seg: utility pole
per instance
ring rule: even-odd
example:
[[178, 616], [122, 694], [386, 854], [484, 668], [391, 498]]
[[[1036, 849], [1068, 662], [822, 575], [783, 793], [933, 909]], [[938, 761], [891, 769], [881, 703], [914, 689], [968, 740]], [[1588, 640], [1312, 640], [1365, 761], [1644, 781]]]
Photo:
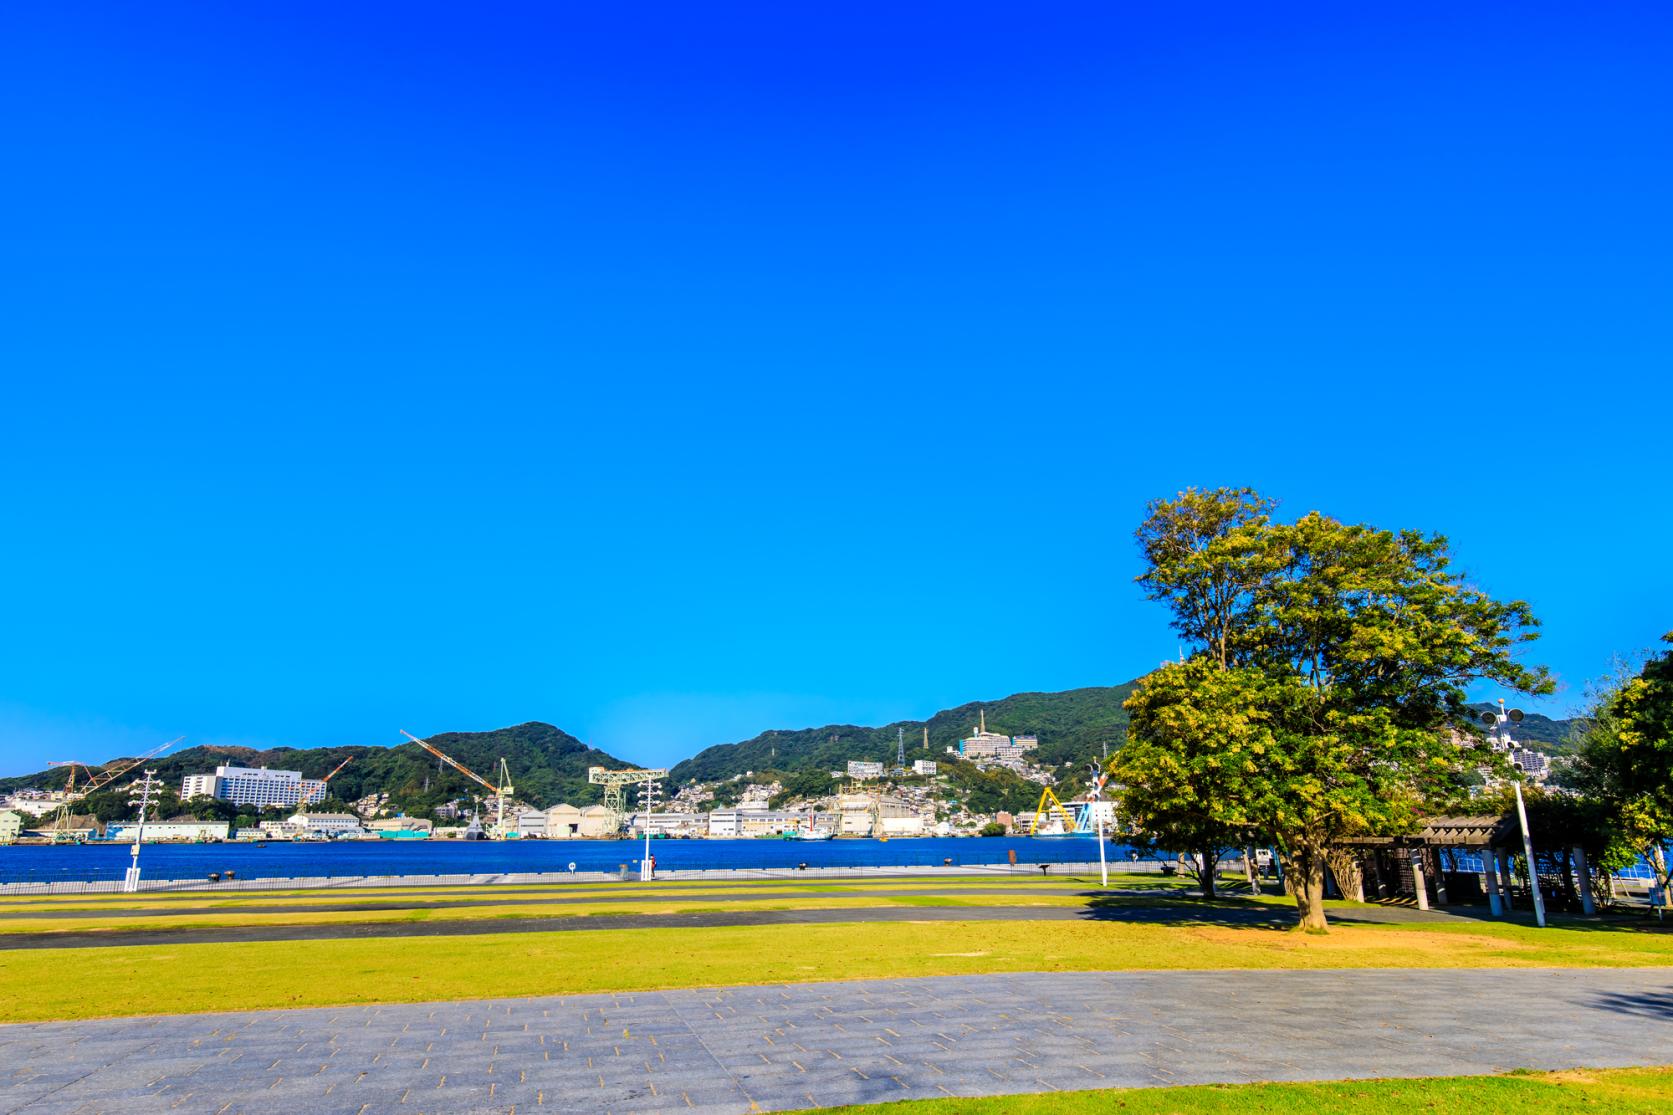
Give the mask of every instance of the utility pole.
[[131, 853], [131, 862], [124, 877], [124, 891], [129, 893], [138, 892], [141, 872], [139, 860], [147, 816], [153, 794], [162, 787], [162, 782], [155, 777], [156, 771], [148, 768], [130, 787], [129, 794], [130, 802], [138, 806], [138, 825]]

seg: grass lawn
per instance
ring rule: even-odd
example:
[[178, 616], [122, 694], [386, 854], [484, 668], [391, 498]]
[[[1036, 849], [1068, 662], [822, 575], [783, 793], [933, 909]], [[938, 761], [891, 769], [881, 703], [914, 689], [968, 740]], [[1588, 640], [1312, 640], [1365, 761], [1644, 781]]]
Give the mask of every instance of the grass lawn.
[[696, 928], [612, 929], [474, 936], [223, 943], [0, 951], [0, 1021], [18, 1021], [381, 1002], [409, 1002], [766, 983], [1028, 971], [1388, 967], [1609, 966], [1673, 965], [1673, 933], [1600, 927], [1539, 929], [1505, 924], [1341, 926], [1320, 937], [1273, 929], [1106, 921], [978, 922], [939, 921]]
[[[0, 893], [0, 915], [7, 910], [148, 908], [165, 909], [176, 906], [346, 902], [413, 902], [510, 897], [523, 898], [667, 896], [675, 894], [733, 894], [769, 891], [806, 894], [934, 888], [951, 889], [1001, 886], [1019, 888], [1076, 886], [1097, 889], [1098, 876], [1064, 875], [995, 874], [978, 876], [929, 876], [911, 877], [706, 880], [660, 879], [653, 883], [632, 882], [529, 884], [480, 884], [441, 886], [343, 887], [292, 889], [223, 890], [219, 889], [141, 893], [28, 895]], [[1187, 879], [1149, 874], [1110, 873], [1110, 890], [1184, 891], [1192, 885]]]
[[1290, 1115], [1299, 1111], [1321, 1115], [1386, 1115], [1391, 1112], [1426, 1112], [1561, 1115], [1568, 1113], [1662, 1113], [1673, 1107], [1673, 1068], [1649, 1068], [1514, 1074], [1482, 1077], [1447, 1077], [1306, 1084], [1273, 1084], [1068, 1092], [975, 1099], [942, 1099], [823, 1109], [831, 1113], [882, 1115], [1094, 1115], [1107, 1112], [1122, 1115], [1154, 1115], [1232, 1113], [1239, 1115]]
[[[82, 904], [24, 908], [0, 906], [0, 933], [89, 932], [108, 930], [158, 930], [244, 926], [320, 925], [536, 917], [585, 917], [639, 914], [869, 908], [893, 906], [1024, 906], [1087, 907], [1097, 904], [1155, 902], [1158, 896], [1057, 894], [1023, 884], [1003, 894], [957, 893], [938, 895], [898, 894], [898, 888], [873, 886], [649, 891], [545, 894], [482, 892], [467, 896], [420, 895], [407, 902], [375, 897], [358, 910], [310, 910], [310, 905], [361, 904], [359, 897], [337, 893], [314, 896], [313, 902], [215, 899], [197, 903], [159, 903], [144, 899], [89, 907]], [[59, 917], [24, 916], [46, 910]], [[470, 905], [447, 905], [463, 899]]]

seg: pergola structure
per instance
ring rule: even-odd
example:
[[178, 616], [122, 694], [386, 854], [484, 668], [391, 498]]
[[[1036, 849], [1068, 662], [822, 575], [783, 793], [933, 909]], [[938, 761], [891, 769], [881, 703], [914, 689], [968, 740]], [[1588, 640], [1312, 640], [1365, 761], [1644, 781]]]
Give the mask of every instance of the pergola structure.
[[[1344, 896], [1364, 902], [1369, 888], [1372, 897], [1385, 899], [1412, 898], [1421, 909], [1427, 909], [1431, 901], [1444, 906], [1452, 899], [1467, 901], [1480, 900], [1476, 873], [1448, 871], [1442, 853], [1461, 852], [1480, 856], [1483, 869], [1480, 875], [1493, 916], [1500, 916], [1511, 903], [1511, 891], [1516, 882], [1512, 866], [1513, 856], [1522, 850], [1522, 838], [1515, 813], [1500, 815], [1426, 817], [1416, 832], [1398, 836], [1360, 836], [1338, 842], [1331, 857], [1331, 869]], [[1580, 902], [1585, 913], [1595, 912], [1590, 872], [1585, 850], [1578, 846], [1570, 849]], [[1471, 892], [1449, 894], [1449, 874], [1453, 888], [1468, 886]]]

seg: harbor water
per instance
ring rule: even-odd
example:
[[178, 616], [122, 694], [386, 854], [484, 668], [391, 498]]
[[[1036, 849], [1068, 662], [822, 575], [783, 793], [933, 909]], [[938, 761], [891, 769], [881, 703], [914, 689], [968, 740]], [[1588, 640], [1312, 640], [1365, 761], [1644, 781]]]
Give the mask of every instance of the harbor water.
[[[140, 864], [146, 880], [203, 880], [212, 872], [247, 879], [320, 877], [605, 872], [638, 868], [646, 844], [641, 840], [538, 840], [490, 841], [418, 840], [173, 844], [145, 844]], [[1014, 861], [1020, 865], [1097, 862], [1097, 838], [1087, 835], [1039, 838], [1003, 837], [859, 839], [796, 841], [773, 839], [655, 839], [649, 844], [659, 875], [696, 870], [919, 867], [996, 865]], [[0, 884], [120, 881], [130, 861], [131, 844], [0, 846]], [[1138, 857], [1128, 845], [1107, 841], [1105, 852], [1113, 869]]]

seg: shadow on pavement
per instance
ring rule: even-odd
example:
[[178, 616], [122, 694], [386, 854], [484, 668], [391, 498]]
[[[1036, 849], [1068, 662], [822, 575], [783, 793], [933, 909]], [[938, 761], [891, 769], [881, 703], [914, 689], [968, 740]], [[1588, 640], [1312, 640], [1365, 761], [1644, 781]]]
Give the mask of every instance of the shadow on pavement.
[[1636, 1015], [1661, 1021], [1673, 1021], [1673, 992], [1663, 991], [1652, 991], [1639, 993], [1610, 993], [1597, 996], [1593, 1001], [1594, 1005], [1602, 1009]]

